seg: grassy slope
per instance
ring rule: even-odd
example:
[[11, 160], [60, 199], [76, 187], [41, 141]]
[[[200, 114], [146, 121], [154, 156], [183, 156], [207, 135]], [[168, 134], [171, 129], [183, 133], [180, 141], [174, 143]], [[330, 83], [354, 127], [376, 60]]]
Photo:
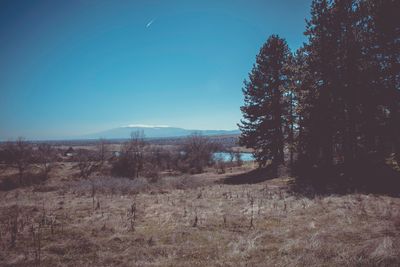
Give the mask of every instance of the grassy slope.
[[[353, 194], [342, 196], [317, 197], [312, 199], [290, 193], [287, 183], [291, 178], [279, 178], [255, 184], [229, 185], [220, 183], [220, 179], [229, 175], [204, 174], [185, 178], [164, 178], [160, 184], [149, 186], [139, 194], [122, 194], [120, 186], [113, 189], [97, 188], [93, 199], [92, 188], [79, 181], [71, 183], [73, 173], [67, 163], [43, 186], [26, 188], [0, 193], [0, 265], [34, 265], [40, 251], [40, 263], [45, 266], [67, 265], [72, 266], [108, 266], [112, 265], [133, 266], [327, 266], [400, 266], [400, 199], [386, 196]], [[11, 247], [11, 234], [17, 219], [17, 232], [15, 246]], [[131, 207], [136, 210], [134, 219]], [[240, 173], [246, 170], [233, 170]], [[38, 230], [39, 223], [43, 226]]]

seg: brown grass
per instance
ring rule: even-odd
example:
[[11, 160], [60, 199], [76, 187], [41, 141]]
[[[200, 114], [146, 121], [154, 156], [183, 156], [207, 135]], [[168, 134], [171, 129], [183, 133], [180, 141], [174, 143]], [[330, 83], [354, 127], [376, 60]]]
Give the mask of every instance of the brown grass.
[[[234, 169], [223, 175], [212, 173], [189, 176], [166, 176], [154, 184], [144, 180], [132, 181], [127, 179], [102, 177], [85, 180], [77, 179], [68, 163], [53, 171], [52, 177], [45, 184], [17, 189], [0, 193], [0, 266], [31, 266], [37, 264], [44, 266], [279, 266], [400, 266], [400, 199], [387, 196], [352, 194], [342, 196], [332, 195], [310, 199], [288, 191], [291, 177], [268, 180], [259, 183], [230, 185], [221, 183], [223, 179], [246, 172], [246, 168]], [[135, 209], [134, 219], [132, 209], [133, 205]]]

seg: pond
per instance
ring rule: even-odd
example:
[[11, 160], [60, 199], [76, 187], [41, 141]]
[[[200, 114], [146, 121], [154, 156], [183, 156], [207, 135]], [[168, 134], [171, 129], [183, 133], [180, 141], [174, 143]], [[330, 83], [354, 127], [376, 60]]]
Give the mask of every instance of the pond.
[[[218, 152], [214, 153], [214, 159], [221, 159], [225, 162], [229, 162], [231, 160], [231, 156], [230, 153], [224, 152]], [[241, 152], [240, 154], [241, 156], [241, 160], [244, 161], [254, 161], [254, 157], [252, 153], [245, 152]], [[234, 160], [235, 162], [235, 159]]]
[[[231, 161], [231, 157], [230, 153], [226, 152], [217, 152], [213, 153], [214, 160], [218, 159], [222, 159], [225, 162], [229, 162]], [[245, 152], [241, 152], [240, 154], [241, 156], [241, 160], [246, 162], [247, 161], [254, 161], [254, 157], [252, 153]], [[120, 152], [118, 151], [114, 151], [114, 156], [118, 157], [120, 156]], [[235, 158], [234, 161], [236, 160]], [[183, 153], [182, 151], [181, 153]]]

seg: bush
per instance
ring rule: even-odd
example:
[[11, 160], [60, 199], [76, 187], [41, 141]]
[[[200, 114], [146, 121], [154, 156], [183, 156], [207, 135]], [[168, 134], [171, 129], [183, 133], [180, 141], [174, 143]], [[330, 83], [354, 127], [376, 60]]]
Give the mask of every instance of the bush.
[[94, 171], [98, 169], [98, 165], [96, 161], [93, 161], [93, 158], [91, 158], [88, 152], [83, 150], [80, 150], [77, 155], [76, 158], [77, 163], [78, 161], [78, 166], [80, 173], [80, 177], [88, 178]]
[[0, 191], [7, 191], [11, 190], [25, 186], [28, 186], [40, 184], [44, 182], [47, 178], [41, 173], [37, 173], [39, 174], [24, 174], [22, 178], [23, 182], [22, 184], [21, 184], [19, 175], [10, 175], [0, 180]]
[[43, 143], [44, 144], [40, 144], [34, 154], [35, 162], [39, 164], [43, 175], [47, 180], [49, 173], [54, 166], [54, 163], [56, 159], [56, 152], [53, 147], [49, 144]]
[[112, 165], [111, 172], [114, 176], [118, 176], [132, 178], [138, 178], [140, 173], [143, 169], [144, 161], [144, 149], [146, 145], [143, 134], [144, 133], [136, 132], [131, 134], [131, 138], [128, 142], [124, 143], [120, 152], [119, 156], [112, 161]]
[[33, 159], [33, 152], [31, 144], [22, 138], [18, 138], [15, 142], [9, 142], [5, 144], [4, 151], [4, 157], [5, 163], [9, 166], [14, 168], [18, 170], [19, 182], [22, 186], [23, 182], [23, 178], [26, 171], [29, 167]]
[[121, 151], [118, 157], [115, 158], [112, 162], [111, 173], [115, 176], [134, 178], [138, 176], [137, 163], [137, 161], [136, 156], [128, 151]]
[[222, 156], [220, 156], [215, 159], [215, 168], [218, 174], [224, 174], [225, 172], [226, 167], [227, 165], [224, 160]]
[[181, 156], [182, 158], [181, 167], [184, 172], [199, 173], [203, 172], [205, 167], [210, 166], [214, 163], [213, 153], [218, 149], [216, 145], [211, 142], [210, 143], [210, 139], [199, 134], [193, 134], [185, 140], [185, 142], [181, 148]]
[[242, 155], [239, 151], [235, 151], [237, 152], [234, 152], [234, 156], [237, 166], [239, 166], [239, 167], [243, 165]]
[[147, 178], [150, 183], [154, 183], [158, 181], [159, 177], [159, 167], [156, 165], [154, 165], [146, 161], [145, 162], [143, 170], [143, 176]]

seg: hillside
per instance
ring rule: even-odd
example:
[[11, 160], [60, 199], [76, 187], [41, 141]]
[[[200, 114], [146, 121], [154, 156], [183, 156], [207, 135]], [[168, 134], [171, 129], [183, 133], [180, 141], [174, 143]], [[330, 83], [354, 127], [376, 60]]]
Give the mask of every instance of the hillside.
[[[0, 193], [0, 211], [1, 239], [0, 266], [31, 266], [39, 262], [41, 266], [75, 265], [80, 266], [108, 266], [112, 265], [133, 266], [400, 266], [400, 199], [395, 197], [358, 194], [319, 196], [309, 198], [290, 190], [291, 177], [285, 177], [269, 180], [257, 173], [258, 184], [226, 184], [231, 179], [237, 180], [252, 169], [251, 165], [231, 169], [225, 174], [216, 174], [210, 170], [206, 173], [197, 175], [165, 176], [157, 183], [151, 184], [142, 179], [132, 181], [127, 179], [94, 177], [89, 180], [76, 178], [76, 171], [70, 163], [63, 163], [52, 173], [52, 179], [41, 185]], [[16, 245], [10, 246], [12, 239]]]

